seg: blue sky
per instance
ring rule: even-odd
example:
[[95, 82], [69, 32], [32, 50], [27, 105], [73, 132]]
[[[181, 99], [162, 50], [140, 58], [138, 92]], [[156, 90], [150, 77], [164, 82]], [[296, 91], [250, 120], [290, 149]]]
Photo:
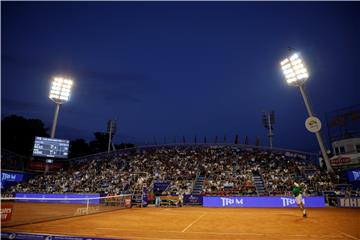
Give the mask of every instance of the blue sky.
[[55, 106], [48, 98], [51, 76], [65, 74], [74, 78], [75, 83], [71, 100], [61, 107], [56, 137], [62, 138], [80, 138], [91, 139], [94, 131], [105, 131], [108, 118], [116, 118], [118, 122], [118, 133], [114, 140], [118, 143], [125, 141], [139, 143], [152, 142], [155, 136], [160, 143], [166, 135], [167, 140], [180, 139], [184, 135], [189, 139], [194, 137], [212, 139], [217, 135], [222, 139], [225, 134], [229, 140], [239, 133], [241, 142], [248, 136], [253, 144], [256, 136], [260, 137], [263, 144], [267, 144], [266, 129], [262, 126], [261, 115], [263, 110], [275, 110], [276, 116], [274, 146], [311, 151], [318, 151], [316, 138], [305, 129], [306, 110], [298, 88], [287, 86], [280, 71], [279, 63], [288, 53], [289, 46], [300, 51], [310, 69], [311, 76], [305, 86], [316, 114], [323, 121], [326, 112], [360, 103], [360, 64], [359, 60], [360, 24], [360, 4], [355, 2], [126, 2], [1, 2], [2, 41], [1, 70], [1, 109], [2, 117], [13, 114], [42, 119], [50, 129]]

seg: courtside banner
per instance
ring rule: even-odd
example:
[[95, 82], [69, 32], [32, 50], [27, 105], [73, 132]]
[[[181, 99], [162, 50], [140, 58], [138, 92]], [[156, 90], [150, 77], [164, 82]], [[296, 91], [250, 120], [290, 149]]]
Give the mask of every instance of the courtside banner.
[[[61, 203], [80, 204], [87, 204], [87, 200], [83, 200], [81, 199], [88, 198], [96, 198], [100, 197], [100, 194], [51, 194], [31, 193], [16, 193], [15, 196], [17, 198], [45, 198], [44, 200], [36, 199], [17, 199], [14, 201], [23, 202], [31, 202], [52, 203]], [[90, 199], [89, 202], [91, 204], [100, 204], [99, 199]], [[46, 198], [54, 198], [58, 200], [46, 200]]]
[[[203, 196], [203, 207], [247, 207], [252, 208], [250, 207], [259, 208], [293, 208], [298, 207], [296, 201], [294, 197], [286, 196], [261, 197], [253, 197], [231, 196]], [[304, 202], [306, 207], [315, 208], [321, 208], [325, 207], [325, 202], [324, 197], [320, 196], [311, 196], [307, 197], [304, 197]]]
[[345, 198], [337, 197], [338, 207], [355, 208], [360, 208], [360, 197], [349, 197]]
[[203, 196], [201, 195], [185, 194], [184, 197], [184, 205], [203, 205]]
[[1, 222], [10, 221], [11, 219], [12, 214], [13, 210], [13, 206], [10, 204], [1, 204]]

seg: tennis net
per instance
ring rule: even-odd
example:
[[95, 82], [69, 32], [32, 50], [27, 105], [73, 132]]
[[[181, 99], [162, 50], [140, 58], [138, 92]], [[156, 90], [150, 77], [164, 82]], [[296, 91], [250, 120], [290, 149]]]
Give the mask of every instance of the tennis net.
[[[99, 197], [89, 197], [91, 194], [55, 194], [51, 195], [47, 194], [27, 194], [18, 194], [14, 197], [1, 198], [1, 221], [2, 227], [8, 227], [54, 220], [65, 218], [81, 216], [105, 212], [118, 210], [131, 207], [131, 195], [127, 194]], [[52, 196], [50, 197], [43, 197], [45, 196]]]

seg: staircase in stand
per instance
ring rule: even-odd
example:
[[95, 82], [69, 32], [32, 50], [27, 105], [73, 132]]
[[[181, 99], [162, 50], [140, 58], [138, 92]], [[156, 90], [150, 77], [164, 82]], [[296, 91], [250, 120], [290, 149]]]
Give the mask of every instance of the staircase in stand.
[[193, 186], [192, 194], [201, 194], [205, 178], [204, 176], [198, 176]]
[[135, 190], [132, 195], [132, 206], [141, 207], [142, 207], [143, 199], [143, 195], [142, 190], [138, 189], [140, 190]]
[[253, 174], [253, 179], [254, 183], [258, 196], [261, 196], [266, 195], [266, 191], [265, 186], [263, 180], [261, 176], [257, 174]]

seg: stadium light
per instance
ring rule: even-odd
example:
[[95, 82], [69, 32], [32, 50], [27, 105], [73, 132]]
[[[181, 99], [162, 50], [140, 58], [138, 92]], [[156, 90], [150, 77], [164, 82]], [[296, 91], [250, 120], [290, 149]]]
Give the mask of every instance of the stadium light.
[[55, 113], [54, 116], [53, 123], [51, 131], [51, 138], [55, 138], [55, 133], [57, 122], [60, 106], [62, 104], [66, 102], [70, 99], [71, 88], [74, 82], [70, 79], [61, 77], [54, 77], [52, 83], [51, 88], [49, 94], [49, 98], [56, 103]]
[[333, 172], [330, 163], [323, 141], [321, 134], [320, 135], [321, 124], [320, 120], [314, 116], [310, 103], [305, 92], [304, 85], [305, 81], [309, 78], [309, 74], [305, 64], [299, 53], [293, 53], [292, 55], [286, 58], [282, 61], [280, 63], [282, 70], [288, 85], [300, 87], [299, 88], [302, 96], [309, 116], [305, 123], [307, 129], [311, 132], [315, 133], [320, 147], [321, 152], [325, 161], [326, 167], [329, 172]]
[[285, 58], [280, 64], [287, 82], [289, 85], [293, 85], [297, 86], [301, 85], [308, 79], [309, 75], [306, 67], [303, 61], [300, 57], [298, 53], [294, 53], [293, 55], [288, 58]]

